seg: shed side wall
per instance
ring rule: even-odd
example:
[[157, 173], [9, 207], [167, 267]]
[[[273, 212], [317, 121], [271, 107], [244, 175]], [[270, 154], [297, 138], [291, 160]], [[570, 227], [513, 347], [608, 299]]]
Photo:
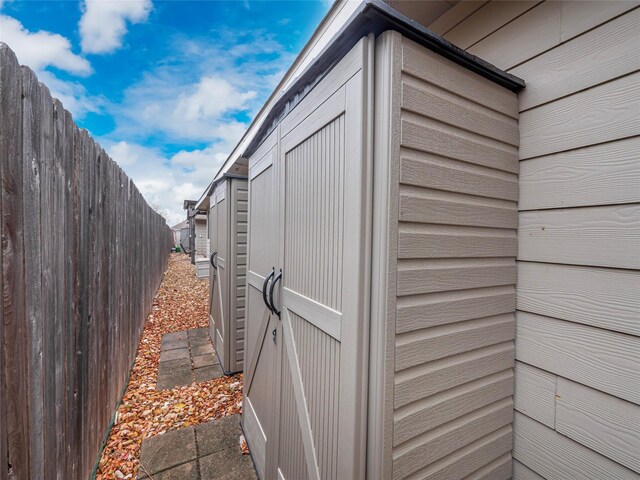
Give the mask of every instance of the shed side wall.
[[467, 17], [463, 1], [437, 22], [455, 27], [443, 32], [445, 37], [484, 59], [524, 79], [528, 87], [519, 95], [520, 127], [520, 179], [516, 354], [515, 439], [513, 456], [517, 461], [519, 477], [530, 471], [547, 478], [591, 477], [614, 478], [638, 478], [640, 442], [640, 300], [639, 291], [640, 279], [640, 161], [640, 10], [637, 2], [562, 2], [540, 2], [523, 13], [512, 10], [512, 15], [502, 15], [503, 22], [483, 29], [479, 18], [490, 9], [508, 13], [508, 5], [491, 1]]
[[392, 466], [394, 478], [461, 478], [475, 473], [495, 478], [509, 478], [511, 473], [513, 366], [514, 362], [516, 255], [518, 144], [516, 95], [400, 36], [401, 71], [393, 88], [400, 89], [398, 159], [399, 169], [391, 187], [397, 225], [391, 229], [397, 262], [393, 268], [396, 308], [390, 319], [395, 325], [392, 362], [394, 367], [393, 392]]
[[248, 189], [247, 180], [241, 179], [234, 179], [234, 200], [231, 206], [233, 210], [232, 215], [233, 220], [232, 233], [233, 250], [235, 271], [230, 271], [233, 287], [230, 293], [231, 297], [231, 311], [235, 313], [235, 331], [233, 332], [231, 349], [235, 351], [232, 355], [236, 371], [242, 371], [244, 364], [244, 344], [246, 296], [247, 235]]

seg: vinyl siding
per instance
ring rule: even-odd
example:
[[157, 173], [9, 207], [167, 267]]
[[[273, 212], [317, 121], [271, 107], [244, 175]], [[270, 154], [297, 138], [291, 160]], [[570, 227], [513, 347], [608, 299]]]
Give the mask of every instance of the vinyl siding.
[[398, 89], [397, 121], [391, 127], [399, 137], [397, 178], [392, 179], [392, 219], [390, 245], [396, 245], [393, 277], [393, 348], [392, 478], [509, 478], [511, 474], [511, 424], [513, 415], [515, 310], [518, 145], [517, 96], [394, 33], [399, 58], [397, 80], [392, 88]]
[[248, 189], [247, 181], [243, 179], [234, 179], [234, 201], [231, 208], [235, 210], [232, 215], [235, 220], [232, 230], [232, 236], [235, 242], [233, 248], [236, 271], [232, 279], [235, 286], [231, 291], [231, 295], [236, 297], [231, 299], [231, 308], [235, 311], [236, 325], [231, 347], [235, 352], [236, 370], [242, 371], [244, 364], [244, 349], [246, 298], [247, 233]]
[[488, 61], [524, 79], [527, 85], [519, 95], [520, 162], [517, 288], [514, 450], [514, 478], [639, 478], [640, 398], [640, 338], [640, 158], [640, 10], [637, 2], [607, 2], [547, 1], [528, 6], [519, 2], [491, 2], [471, 8], [464, 0], [436, 21], [434, 27], [449, 40]]

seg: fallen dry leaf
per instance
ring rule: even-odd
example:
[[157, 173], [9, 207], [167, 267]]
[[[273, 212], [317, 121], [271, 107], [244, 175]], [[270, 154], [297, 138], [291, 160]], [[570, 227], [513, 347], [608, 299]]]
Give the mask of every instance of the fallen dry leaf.
[[[242, 374], [160, 391], [156, 390], [156, 383], [162, 335], [166, 333], [208, 326], [208, 281], [195, 278], [195, 269], [186, 255], [178, 253], [170, 256], [168, 268], [154, 300], [154, 304], [146, 321], [128, 386], [117, 413], [117, 421], [112, 428], [100, 460], [96, 480], [135, 478], [139, 467], [140, 446], [144, 438], [242, 412]], [[244, 454], [249, 452], [245, 442], [241, 445]]]

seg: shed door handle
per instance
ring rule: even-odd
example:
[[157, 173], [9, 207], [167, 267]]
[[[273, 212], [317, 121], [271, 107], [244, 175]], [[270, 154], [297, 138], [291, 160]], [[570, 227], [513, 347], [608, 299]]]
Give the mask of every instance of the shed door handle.
[[210, 262], [213, 267], [213, 268], [217, 270], [217, 262], [214, 262], [214, 258], [216, 258], [218, 252], [216, 251], [215, 251], [211, 254], [210, 258]]
[[282, 277], [282, 271], [280, 268], [280, 271], [271, 284], [269, 294], [269, 301], [271, 305], [271, 309], [273, 313], [275, 313], [279, 318], [281, 314], [281, 311], [276, 308], [273, 302], [273, 297], [274, 289], [276, 284]]
[[263, 300], [268, 309], [273, 313], [273, 309], [271, 305], [269, 303], [267, 296], [267, 286], [270, 280], [275, 274], [275, 267], [272, 267], [272, 269], [271, 273], [267, 276], [265, 278], [262, 289]]

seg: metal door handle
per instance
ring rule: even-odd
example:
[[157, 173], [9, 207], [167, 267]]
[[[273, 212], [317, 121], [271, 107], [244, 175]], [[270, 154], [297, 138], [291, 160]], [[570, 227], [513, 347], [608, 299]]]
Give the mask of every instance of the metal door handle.
[[216, 262], [214, 262], [214, 258], [216, 258], [218, 252], [216, 251], [215, 251], [211, 254], [210, 258], [210, 262], [213, 268], [217, 270], [218, 267], [217, 266]]
[[269, 304], [267, 296], [267, 286], [270, 280], [275, 274], [275, 267], [272, 267], [272, 272], [267, 276], [266, 276], [264, 281], [262, 290], [263, 300], [268, 309], [273, 313], [273, 309], [271, 305]]
[[276, 276], [271, 284], [269, 294], [269, 301], [271, 305], [271, 309], [273, 313], [275, 313], [279, 318], [281, 314], [281, 311], [276, 308], [273, 302], [273, 297], [274, 289], [276, 284], [282, 277], [282, 269], [280, 269], [279, 274]]

